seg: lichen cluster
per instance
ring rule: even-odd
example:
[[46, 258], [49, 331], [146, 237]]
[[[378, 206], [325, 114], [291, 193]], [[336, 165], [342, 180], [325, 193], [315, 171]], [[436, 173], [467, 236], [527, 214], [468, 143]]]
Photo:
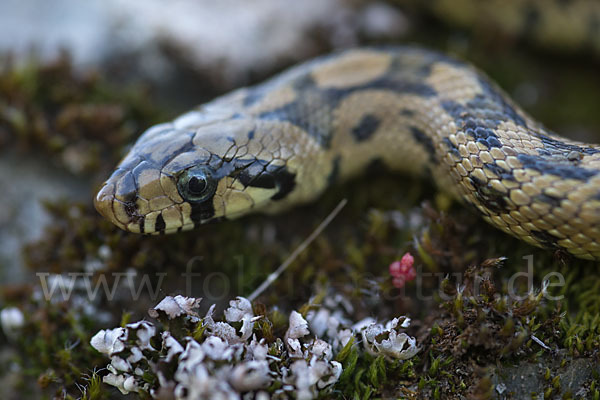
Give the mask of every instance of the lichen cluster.
[[[283, 336], [273, 336], [267, 329], [273, 325], [267, 315], [255, 315], [250, 302], [241, 296], [230, 302], [230, 306], [224, 312], [224, 321], [214, 320], [214, 304], [202, 318], [195, 310], [199, 306], [200, 300], [181, 296], [166, 296], [149, 314], [162, 322], [158, 325], [146, 320], [127, 324], [123, 327], [100, 331], [91, 338], [91, 346], [110, 357], [111, 361], [107, 368], [109, 372], [102, 381], [116, 387], [124, 394], [132, 392], [157, 398], [171, 396], [180, 399], [284, 398], [311, 399], [331, 392], [343, 373], [342, 363], [334, 358], [356, 346], [359, 336], [367, 353], [376, 358], [381, 357], [391, 361], [411, 359], [418, 351], [415, 340], [402, 331], [409, 326], [409, 319], [395, 318], [384, 326], [370, 321], [362, 321], [351, 327], [343, 327], [344, 322], [331, 315], [337, 311], [319, 307], [319, 313], [312, 309], [306, 319], [297, 311], [290, 312], [288, 327]], [[314, 331], [321, 331], [320, 339]]]

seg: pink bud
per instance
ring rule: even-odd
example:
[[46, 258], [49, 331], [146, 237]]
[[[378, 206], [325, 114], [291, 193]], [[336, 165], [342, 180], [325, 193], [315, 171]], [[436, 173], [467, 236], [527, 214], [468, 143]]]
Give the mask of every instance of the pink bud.
[[404, 254], [400, 262], [401, 265], [406, 266], [409, 268], [412, 268], [414, 264], [414, 257], [408, 252]]
[[391, 263], [389, 267], [389, 271], [390, 275], [394, 276], [398, 276], [402, 274], [401, 269], [401, 262], [399, 261], [395, 261]]
[[403, 256], [400, 261], [395, 261], [390, 264], [389, 268], [389, 272], [392, 277], [392, 282], [395, 287], [400, 288], [404, 287], [406, 282], [414, 280], [416, 277], [416, 271], [414, 268], [414, 258], [411, 254], [407, 252]]
[[392, 279], [393, 286], [397, 288], [403, 288], [405, 285], [405, 279], [401, 276], [397, 276]]

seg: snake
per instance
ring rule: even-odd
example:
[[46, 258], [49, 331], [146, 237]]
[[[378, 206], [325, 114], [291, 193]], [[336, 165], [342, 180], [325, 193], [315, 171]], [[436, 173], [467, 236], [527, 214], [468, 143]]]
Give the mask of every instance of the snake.
[[234, 90], [167, 122], [150, 127], [140, 137], [99, 190], [93, 202], [98, 212], [124, 231], [145, 234], [166, 234], [189, 230], [209, 222], [234, 219], [253, 212], [276, 213], [316, 199], [335, 184], [370, 170], [374, 162], [398, 173], [399, 186], [406, 175], [433, 179], [437, 186], [477, 211], [486, 222], [529, 244], [584, 259], [600, 260], [600, 146], [566, 139], [549, 130], [522, 110], [501, 88], [471, 64], [435, 51], [408, 45], [345, 49], [301, 63], [259, 84]]

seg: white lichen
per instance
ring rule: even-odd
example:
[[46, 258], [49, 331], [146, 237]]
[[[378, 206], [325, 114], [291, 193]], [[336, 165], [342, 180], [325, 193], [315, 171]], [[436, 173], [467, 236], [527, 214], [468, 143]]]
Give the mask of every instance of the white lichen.
[[409, 318], [395, 318], [384, 325], [373, 323], [361, 329], [361, 333], [365, 350], [370, 354], [374, 356], [384, 355], [387, 359], [396, 359], [405, 360], [411, 358], [417, 354], [418, 350], [416, 343], [416, 339], [399, 330], [408, 327], [410, 322]]
[[303, 318], [301, 314], [296, 311], [292, 311], [289, 318], [289, 327], [286, 333], [286, 337], [294, 339], [297, 339], [307, 335], [310, 333], [307, 321]]
[[23, 314], [19, 308], [13, 307], [6, 307], [0, 311], [0, 322], [2, 329], [6, 336], [12, 339], [17, 338], [21, 329], [25, 323], [25, 319]]
[[230, 381], [232, 385], [237, 391], [242, 392], [252, 391], [260, 389], [267, 389], [272, 380], [270, 374], [269, 363], [265, 360], [251, 360], [253, 361], [242, 362], [234, 367], [230, 374]]
[[137, 339], [136, 343], [141, 350], [155, 350], [150, 343], [151, 338], [156, 334], [156, 330], [153, 324], [147, 321], [139, 321], [139, 322], [127, 324], [126, 327], [130, 332], [135, 332]]
[[178, 295], [174, 297], [170, 296], [166, 296], [158, 305], [153, 308], [154, 312], [150, 313], [153, 318], [157, 318], [159, 310], [165, 313], [169, 319], [174, 319], [180, 316], [188, 316], [195, 321], [199, 318], [195, 311], [199, 306], [201, 299], [197, 299]]
[[236, 299], [230, 301], [230, 307], [224, 311], [226, 322], [242, 322], [242, 327], [240, 328], [241, 338], [244, 341], [248, 339], [252, 334], [254, 326], [254, 322], [261, 317], [254, 317], [252, 306], [249, 300], [238, 296]]
[[122, 352], [125, 348], [125, 342], [128, 336], [128, 331], [124, 328], [121, 327], [107, 330], [102, 330], [92, 337], [90, 343], [93, 348], [100, 352], [109, 356]]
[[292, 311], [289, 318], [289, 327], [284, 338], [290, 357], [295, 358], [300, 358], [304, 357], [302, 345], [299, 339], [309, 334], [308, 324], [301, 314], [296, 311]]
[[169, 363], [184, 351], [183, 347], [176, 339], [172, 337], [170, 332], [166, 331], [161, 334], [163, 340], [162, 345], [163, 349], [167, 350], [166, 358], [165, 359], [167, 363]]
[[328, 362], [312, 358], [308, 363], [305, 359], [295, 361], [290, 365], [289, 374], [284, 378], [284, 382], [294, 386], [295, 388], [295, 395], [297, 399], [307, 400], [316, 398], [319, 390], [323, 389], [328, 386], [334, 384], [338, 380], [342, 370], [341, 364], [337, 362]]
[[[402, 331], [409, 326], [409, 318], [396, 318], [384, 325], [368, 319], [352, 325], [341, 308], [339, 299], [331, 303], [330, 307], [314, 308], [305, 319], [298, 311], [292, 311], [289, 316], [289, 326], [283, 338], [258, 338], [264, 331], [256, 329], [258, 317], [254, 315], [251, 303], [246, 299], [239, 297], [231, 301], [220, 320], [215, 317], [215, 305], [211, 306], [202, 319], [195, 311], [200, 300], [181, 296], [166, 297], [153, 309], [154, 315], [172, 320], [181, 318], [176, 324], [195, 337], [181, 337], [149, 321], [140, 321], [118, 328], [100, 331], [90, 340], [93, 347], [110, 358], [103, 381], [118, 388], [124, 394], [132, 392], [147, 393], [155, 397], [168, 393], [177, 400], [264, 398], [270, 395], [281, 398], [313, 399], [322, 395], [337, 383], [342, 373], [342, 364], [334, 360], [335, 354], [351, 340], [361, 338], [366, 351], [375, 356], [382, 355], [389, 359], [407, 359], [417, 353], [416, 340]], [[152, 388], [145, 378], [149, 371], [158, 378]]]
[[125, 395], [129, 394], [131, 392], [136, 392], [142, 388], [137, 381], [135, 377], [131, 375], [114, 373], [111, 372], [103, 378], [103, 382], [114, 387], [118, 388], [121, 393]]

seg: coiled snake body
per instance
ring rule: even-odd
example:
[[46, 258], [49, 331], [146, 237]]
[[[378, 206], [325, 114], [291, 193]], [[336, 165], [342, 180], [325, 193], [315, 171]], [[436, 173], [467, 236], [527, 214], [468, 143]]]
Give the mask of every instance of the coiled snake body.
[[439, 186], [476, 207], [486, 221], [508, 233], [536, 246], [563, 250], [580, 258], [600, 259], [600, 146], [576, 142], [559, 137], [528, 116], [486, 77], [471, 66], [435, 52], [412, 47], [354, 49], [322, 57], [295, 67], [260, 85], [234, 91], [183, 115], [171, 122], [151, 127], [139, 139], [98, 193], [94, 203], [98, 211], [122, 229], [139, 233], [170, 233], [189, 229], [211, 220], [238, 217], [253, 211], [275, 212], [315, 198], [335, 182], [364, 171], [375, 160], [392, 169], [411, 174], [431, 175]]

